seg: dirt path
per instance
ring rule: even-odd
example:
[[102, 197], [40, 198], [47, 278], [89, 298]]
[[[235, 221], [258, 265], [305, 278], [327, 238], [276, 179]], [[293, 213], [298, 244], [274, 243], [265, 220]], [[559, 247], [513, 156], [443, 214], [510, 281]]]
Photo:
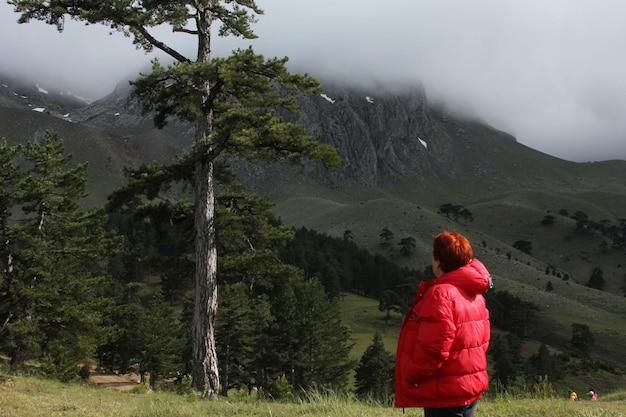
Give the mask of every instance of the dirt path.
[[139, 377], [133, 374], [129, 375], [108, 374], [98, 373], [92, 373], [89, 378], [89, 381], [96, 384], [101, 387], [104, 388], [116, 389], [122, 391], [131, 390], [139, 384]]

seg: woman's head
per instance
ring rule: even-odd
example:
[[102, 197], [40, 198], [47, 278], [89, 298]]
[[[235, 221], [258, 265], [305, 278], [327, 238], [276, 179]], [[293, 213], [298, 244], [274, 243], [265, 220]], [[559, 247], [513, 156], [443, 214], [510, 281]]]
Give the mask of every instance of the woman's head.
[[458, 233], [445, 231], [439, 234], [434, 237], [433, 248], [433, 268], [437, 277], [436, 264], [441, 273], [446, 273], [459, 268], [467, 264], [472, 259], [473, 253], [470, 242], [465, 237]]

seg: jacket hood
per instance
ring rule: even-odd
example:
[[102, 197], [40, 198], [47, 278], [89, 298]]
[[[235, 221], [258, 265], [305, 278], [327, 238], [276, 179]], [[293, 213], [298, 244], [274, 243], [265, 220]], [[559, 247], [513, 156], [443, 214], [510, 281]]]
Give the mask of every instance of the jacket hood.
[[482, 294], [488, 291], [493, 285], [491, 275], [482, 262], [476, 259], [472, 259], [469, 263], [462, 267], [444, 274], [434, 280], [422, 283], [418, 290], [418, 296], [422, 296], [427, 289], [438, 284], [451, 284], [473, 295]]

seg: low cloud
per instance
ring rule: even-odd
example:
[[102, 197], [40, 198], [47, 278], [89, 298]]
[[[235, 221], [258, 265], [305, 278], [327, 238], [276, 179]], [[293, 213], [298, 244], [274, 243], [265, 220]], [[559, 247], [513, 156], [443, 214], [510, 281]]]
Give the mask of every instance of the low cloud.
[[[626, 122], [622, 109], [626, 108], [626, 58], [622, 53], [626, 38], [626, 27], [622, 21], [626, 11], [626, 3], [616, 0], [593, 2], [582, 0], [530, 0], [522, 2], [510, 0], [442, 0], [427, 2], [396, 0], [385, 3], [326, 0], [257, 0], [265, 12], [254, 28], [260, 39], [248, 42], [214, 38], [214, 53], [224, 55], [235, 48], [250, 45], [267, 57], [289, 56], [291, 69], [306, 71], [320, 78], [365, 84], [375, 82], [422, 82], [431, 98], [448, 102], [451, 106], [477, 115], [495, 127], [511, 133], [522, 143], [546, 153], [566, 159], [580, 161], [626, 159], [626, 148], [623, 144]], [[134, 49], [131, 40], [100, 26], [86, 26], [70, 21], [61, 35], [52, 27], [39, 22], [16, 25], [17, 16], [4, 2], [0, 7], [0, 69], [45, 78], [56, 85], [71, 84], [80, 92], [95, 99], [111, 92], [118, 82], [136, 77], [154, 55], [167, 60], [164, 54], [146, 55]], [[191, 37], [163, 30], [158, 33], [193, 59], [195, 44]]]

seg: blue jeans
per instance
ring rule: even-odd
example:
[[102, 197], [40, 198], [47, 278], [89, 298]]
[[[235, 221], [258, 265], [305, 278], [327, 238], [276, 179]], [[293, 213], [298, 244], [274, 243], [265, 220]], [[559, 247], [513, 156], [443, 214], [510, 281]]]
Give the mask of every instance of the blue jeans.
[[478, 401], [478, 399], [472, 403], [466, 406], [445, 408], [424, 408], [424, 417], [473, 417]]

